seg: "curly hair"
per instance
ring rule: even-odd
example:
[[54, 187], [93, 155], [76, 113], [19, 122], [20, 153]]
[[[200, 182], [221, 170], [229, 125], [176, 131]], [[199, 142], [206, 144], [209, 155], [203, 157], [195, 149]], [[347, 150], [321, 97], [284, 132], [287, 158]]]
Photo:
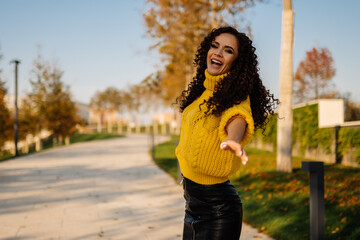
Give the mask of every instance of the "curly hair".
[[234, 27], [227, 26], [214, 29], [207, 35], [201, 43], [195, 55], [194, 64], [196, 68], [196, 75], [188, 86], [188, 89], [183, 91], [176, 101], [180, 108], [180, 113], [204, 92], [205, 88], [203, 84], [205, 80], [205, 71], [207, 67], [207, 54], [215, 37], [223, 33], [229, 33], [235, 36], [238, 42], [238, 57], [234, 62], [228, 75], [220, 82], [215, 87], [214, 95], [202, 103], [207, 105], [208, 110], [205, 114], [212, 114], [219, 117], [225, 110], [246, 100], [249, 95], [250, 98], [251, 108], [254, 121], [255, 129], [264, 129], [268, 120], [267, 116], [274, 113], [274, 110], [279, 102], [263, 85], [258, 72], [258, 64], [257, 57], [255, 53], [256, 48], [252, 46], [252, 41], [243, 33], [238, 32]]

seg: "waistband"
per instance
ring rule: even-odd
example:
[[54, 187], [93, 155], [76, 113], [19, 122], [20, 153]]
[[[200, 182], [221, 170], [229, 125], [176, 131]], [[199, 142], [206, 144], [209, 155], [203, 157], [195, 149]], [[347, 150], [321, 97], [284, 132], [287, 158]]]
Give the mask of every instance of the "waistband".
[[185, 193], [186, 193], [193, 197], [197, 197], [197, 198], [206, 200], [208, 198], [225, 198], [233, 196], [233, 197], [238, 198], [238, 196], [237, 192], [234, 187], [230, 182], [229, 180], [223, 183], [208, 185], [199, 184], [191, 180], [184, 177], [183, 178], [183, 186]]

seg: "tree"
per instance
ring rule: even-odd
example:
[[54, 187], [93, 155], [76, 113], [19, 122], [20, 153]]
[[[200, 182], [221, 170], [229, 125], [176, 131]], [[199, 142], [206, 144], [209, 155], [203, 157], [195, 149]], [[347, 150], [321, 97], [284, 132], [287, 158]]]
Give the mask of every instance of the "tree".
[[1, 78], [1, 68], [0, 71], [0, 152], [6, 140], [12, 139], [11, 138], [13, 132], [12, 129], [12, 117], [10, 116], [10, 112], [6, 105], [5, 98], [7, 91], [6, 86], [5, 88], [5, 83]]
[[101, 127], [103, 115], [107, 113], [108, 115], [107, 121], [108, 127], [108, 132], [111, 132], [112, 128], [112, 123], [113, 123], [110, 118], [110, 114], [116, 111], [119, 111], [123, 105], [123, 92], [114, 87], [109, 87], [102, 92], [97, 91], [93, 97], [91, 99], [90, 103], [90, 107], [94, 110], [99, 114], [98, 127], [98, 131], [101, 131], [102, 127], [102, 125]]
[[169, 99], [171, 97], [164, 97], [164, 94], [166, 94], [162, 89], [161, 84], [162, 86], [162, 80], [161, 73], [159, 70], [158, 72], [151, 74], [148, 76], [139, 84], [142, 90], [143, 94], [143, 100], [144, 98], [143, 105], [145, 106], [145, 110], [154, 109], [155, 109], [164, 102], [165, 99]]
[[34, 104], [30, 99], [26, 97], [21, 100], [21, 103], [19, 109], [19, 120], [18, 118], [19, 124], [19, 139], [23, 140], [26, 139], [26, 138], [28, 134], [35, 135], [37, 134], [38, 124], [37, 126], [37, 122], [38, 116], [36, 115], [37, 109], [36, 111], [36, 107]]
[[[45, 80], [43, 75], [46, 71], [46, 65], [43, 60], [40, 54], [39, 50], [37, 56], [34, 60], [33, 63], [32, 75], [32, 79], [30, 79], [30, 83], [32, 88], [31, 92], [27, 93], [28, 105], [26, 106], [29, 110], [30, 106], [31, 106], [34, 116], [33, 120], [35, 124], [35, 130], [33, 134], [36, 135], [40, 134], [41, 130], [46, 129], [46, 117], [45, 119], [46, 111], [46, 105], [45, 100], [46, 102], [47, 89]], [[19, 127], [25, 127], [24, 125]], [[33, 128], [28, 128], [31, 129]]]
[[106, 101], [106, 108], [109, 114], [109, 118], [107, 119], [108, 127], [108, 132], [112, 132], [112, 126], [113, 122], [110, 115], [111, 114], [115, 112], [119, 111], [122, 106], [122, 92], [114, 87], [108, 87], [104, 92], [105, 97]]
[[46, 129], [52, 131], [54, 138], [59, 138], [60, 140], [64, 137], [67, 137], [67, 143], [68, 141], [68, 137], [76, 131], [75, 126], [80, 120], [77, 114], [77, 110], [74, 103], [71, 98], [69, 87], [62, 82], [63, 71], [59, 69], [56, 63], [51, 64], [43, 60], [39, 52], [37, 57], [33, 63], [34, 68], [32, 72], [34, 76], [30, 81], [33, 90], [27, 94], [28, 100], [24, 102], [24, 108], [22, 111], [24, 115], [31, 116], [35, 122], [35, 127], [30, 123], [28, 123], [28, 130], [32, 132], [35, 128], [35, 134], [39, 134], [42, 129]]
[[106, 105], [105, 98], [104, 94], [98, 91], [97, 91], [91, 99], [90, 102], [90, 108], [98, 115], [97, 126], [97, 131], [100, 132], [102, 131], [102, 124], [103, 116], [105, 113], [106, 109]]
[[292, 95], [293, 73], [293, 54], [294, 16], [294, 12], [292, 9], [292, 0], [283, 0], [282, 30], [281, 53], [280, 80], [280, 104], [278, 110], [278, 114], [277, 145], [277, 171], [284, 172], [292, 172], [292, 125], [293, 121], [292, 110]]
[[[196, 0], [192, 1], [186, 0], [148, 0], [149, 9], [143, 14], [148, 35], [157, 41], [152, 48], [157, 48], [163, 59], [166, 64], [162, 78], [162, 88], [166, 94], [163, 96], [172, 97], [170, 102], [167, 98], [167, 102], [174, 103], [174, 97], [179, 95], [182, 90], [186, 87], [191, 80], [194, 72], [192, 65], [194, 55], [200, 42], [207, 34], [211, 29], [220, 25], [229, 24], [237, 26], [241, 19], [241, 15], [247, 7], [252, 6], [256, 0], [222, 0], [218, 1], [212, 0]], [[248, 26], [243, 29], [250, 29]]]
[[[1, 151], [5, 142], [6, 141], [12, 138], [13, 134], [13, 130], [12, 125], [13, 120], [10, 114], [10, 112], [6, 104], [5, 97], [7, 93], [7, 89], [5, 85], [5, 81], [3, 81], [2, 76], [2, 70], [0, 67], [0, 151]], [[0, 54], [0, 63], [2, 59], [2, 54]]]
[[80, 122], [80, 118], [77, 114], [77, 109], [74, 102], [72, 101], [70, 92], [69, 87], [65, 85], [62, 81], [63, 72], [55, 65], [47, 67], [47, 71], [44, 72], [44, 79], [49, 81], [47, 85], [48, 89], [45, 101], [46, 109], [46, 125], [48, 129], [52, 131], [55, 138], [63, 139], [63, 137], [67, 137], [73, 134], [76, 130], [76, 125]]
[[146, 116], [146, 133], [150, 133], [150, 127], [152, 120], [151, 115], [150, 117], [150, 112], [153, 111], [157, 110], [160, 106], [163, 106], [165, 101], [169, 101], [170, 97], [165, 99], [164, 96], [165, 92], [163, 90], [162, 92], [161, 83], [162, 79], [161, 77], [161, 73], [159, 70], [157, 73], [151, 74], [144, 79], [140, 84], [143, 93], [142, 100], [142, 104], [144, 112]]
[[360, 120], [360, 103], [353, 100], [351, 96], [351, 93], [347, 92], [342, 94], [337, 94], [336, 98], [340, 98], [344, 100], [344, 120], [347, 121], [356, 121]]
[[333, 97], [336, 95], [336, 92], [329, 89], [332, 77], [334, 76], [336, 71], [333, 65], [334, 62], [330, 51], [326, 48], [314, 48], [311, 50], [306, 52], [306, 58], [299, 63], [295, 76], [294, 87], [294, 96], [297, 102], [305, 102], [322, 97], [322, 98]]
[[135, 114], [135, 121], [136, 133], [139, 133], [140, 131], [140, 115], [140, 109], [143, 105], [144, 95], [145, 89], [140, 85], [134, 85], [130, 87], [129, 92], [130, 95], [132, 100], [131, 107], [129, 110]]
[[356, 121], [360, 120], [360, 103], [352, 101], [348, 101], [346, 102], [345, 103], [345, 121]]

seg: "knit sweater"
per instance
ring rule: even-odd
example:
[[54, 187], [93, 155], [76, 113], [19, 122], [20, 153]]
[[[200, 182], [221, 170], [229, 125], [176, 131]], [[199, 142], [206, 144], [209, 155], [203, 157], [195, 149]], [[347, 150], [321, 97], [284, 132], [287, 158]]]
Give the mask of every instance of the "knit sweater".
[[180, 140], [175, 152], [178, 159], [183, 176], [197, 183], [207, 185], [221, 183], [227, 181], [230, 175], [238, 170], [241, 160], [229, 150], [221, 150], [220, 145], [227, 137], [226, 127], [234, 118], [238, 116], [244, 119], [247, 123], [244, 135], [240, 143], [244, 147], [251, 139], [254, 132], [254, 122], [252, 116], [249, 97], [244, 101], [227, 109], [218, 117], [212, 115], [204, 116], [207, 109], [206, 104], [202, 104], [199, 110], [199, 105], [212, 96], [216, 85], [220, 81], [226, 76], [226, 74], [215, 76], [210, 75], [206, 69], [204, 85], [205, 89], [201, 96], [184, 109], [181, 119], [181, 127]]

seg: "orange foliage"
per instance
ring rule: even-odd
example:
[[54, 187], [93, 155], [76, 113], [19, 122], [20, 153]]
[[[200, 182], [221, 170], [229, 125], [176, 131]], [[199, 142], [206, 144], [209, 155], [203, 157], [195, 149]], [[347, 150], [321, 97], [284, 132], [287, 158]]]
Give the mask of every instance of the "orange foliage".
[[295, 74], [294, 83], [294, 96], [296, 102], [303, 102], [315, 99], [321, 98], [333, 97], [336, 95], [336, 91], [329, 89], [330, 81], [335, 74], [336, 71], [333, 65], [334, 60], [333, 59], [330, 51], [326, 48], [314, 48], [306, 53], [306, 58], [302, 61], [300, 63]]

